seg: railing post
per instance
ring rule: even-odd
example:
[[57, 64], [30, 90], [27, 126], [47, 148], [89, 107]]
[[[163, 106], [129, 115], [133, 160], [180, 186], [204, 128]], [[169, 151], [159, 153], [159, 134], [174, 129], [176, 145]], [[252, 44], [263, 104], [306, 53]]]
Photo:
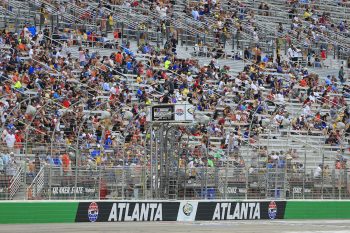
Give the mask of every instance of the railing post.
[[303, 189], [302, 191], [303, 199], [305, 199], [305, 190], [306, 174], [306, 159], [307, 161], [306, 148], [307, 142], [306, 140], [306, 144], [304, 148], [304, 167], [303, 182]]
[[123, 162], [122, 177], [122, 198], [124, 201], [125, 197], [125, 184], [126, 186], [125, 177], [125, 159], [123, 156]]
[[339, 190], [339, 200], [343, 199], [342, 198], [342, 190], [343, 190], [342, 188], [344, 182], [344, 189], [345, 193], [347, 191], [345, 183], [346, 179], [345, 180], [346, 174], [346, 169], [344, 168], [345, 169], [341, 169], [340, 174]]
[[336, 185], [335, 181], [336, 183], [335, 169], [332, 169], [331, 177], [332, 183], [332, 194], [334, 200], [335, 198], [335, 193]]
[[151, 122], [150, 127], [150, 188], [151, 200], [153, 197], [153, 125]]
[[208, 163], [206, 163], [205, 168], [205, 199], [208, 199], [208, 181], [207, 183], [208, 179], [207, 181], [208, 177]]
[[143, 185], [143, 199], [145, 199], [146, 201], [147, 197], [147, 166], [145, 163], [144, 166], [142, 168]]
[[[249, 183], [249, 169], [246, 169], [245, 174], [245, 180], [246, 178], [245, 187], [245, 198], [247, 201], [248, 197]], [[259, 167], [258, 165], [258, 169], [259, 171]]]
[[80, 155], [80, 152], [78, 147], [77, 150], [76, 155], [75, 170], [75, 175], [74, 188], [75, 186], [74, 193], [74, 200], [76, 200], [77, 192], [76, 193], [77, 188], [78, 176], [78, 159]]
[[224, 193], [224, 198], [227, 199], [227, 194], [228, 178], [228, 159], [226, 159], [225, 172], [225, 178]]
[[[186, 200], [186, 196], [187, 188], [186, 183], [187, 185], [187, 165], [185, 162], [184, 173], [184, 198], [182, 199]], [[188, 155], [188, 151], [187, 149], [187, 153]], [[188, 157], [187, 155], [186, 158]]]
[[325, 198], [324, 197], [323, 194], [324, 196], [324, 171], [323, 173], [324, 165], [324, 158], [325, 160], [324, 155], [324, 150], [322, 150], [322, 169], [321, 176], [322, 180], [321, 183], [322, 181], [321, 188], [321, 199]]
[[160, 31], [156, 32], [156, 44], [158, 48], [159, 46], [160, 42], [159, 44], [160, 38], [159, 32]]
[[52, 185], [52, 165], [50, 162], [49, 167], [49, 178], [48, 176], [49, 180], [48, 178], [49, 184], [49, 189], [48, 193], [49, 197], [49, 200], [51, 200]]
[[23, 173], [23, 186], [25, 190], [24, 191], [24, 200], [27, 200], [28, 195], [26, 185], [26, 178], [27, 164], [28, 163], [24, 162]]
[[235, 45], [235, 33], [232, 33], [232, 48], [233, 52], [235, 48], [234, 43]]
[[275, 173], [275, 180], [274, 184], [275, 188], [274, 193], [274, 198], [280, 198], [280, 194], [279, 185], [277, 185], [278, 183], [278, 179], [279, 171], [278, 164], [276, 164]]
[[99, 169], [99, 175], [98, 190], [98, 200], [101, 200], [101, 196], [100, 195], [101, 191], [101, 187], [102, 173], [102, 166], [100, 166]]

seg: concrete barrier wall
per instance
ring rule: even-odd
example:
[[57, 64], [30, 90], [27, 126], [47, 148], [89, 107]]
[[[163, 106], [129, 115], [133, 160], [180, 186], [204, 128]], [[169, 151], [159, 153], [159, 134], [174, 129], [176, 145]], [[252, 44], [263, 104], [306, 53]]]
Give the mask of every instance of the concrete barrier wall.
[[196, 221], [243, 220], [255, 220], [266, 219], [270, 220], [279, 219], [350, 219], [350, 201], [263, 201], [259, 200], [255, 201], [219, 201], [211, 200], [209, 201], [95, 201], [42, 201], [0, 202], [0, 223], [4, 224], [19, 223], [62, 223], [85, 222], [107, 222], [130, 221]]

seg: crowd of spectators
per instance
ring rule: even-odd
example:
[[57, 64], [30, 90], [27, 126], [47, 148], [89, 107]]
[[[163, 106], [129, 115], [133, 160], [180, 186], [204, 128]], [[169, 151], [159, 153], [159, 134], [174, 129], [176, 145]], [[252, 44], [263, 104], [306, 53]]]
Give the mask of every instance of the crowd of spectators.
[[[45, 162], [64, 167], [68, 173], [75, 164], [76, 152], [74, 148], [82, 151], [79, 163], [91, 167], [99, 165], [113, 166], [130, 165], [146, 165], [150, 163], [147, 147], [148, 141], [154, 139], [148, 131], [145, 110], [147, 106], [159, 103], [191, 103], [204, 123], [178, 129], [199, 141], [196, 145], [190, 147], [190, 151], [184, 150], [181, 156], [181, 163], [190, 167], [206, 166], [220, 166], [231, 155], [237, 167], [245, 167], [244, 155], [239, 153], [242, 145], [246, 144], [257, 145], [260, 137], [271, 127], [277, 131], [290, 127], [298, 134], [304, 133], [324, 135], [324, 143], [348, 149], [346, 137], [350, 132], [350, 115], [348, 106], [349, 90], [343, 68], [339, 72], [338, 76], [319, 77], [300, 65], [281, 58], [275, 60], [263, 53], [258, 45], [251, 51], [244, 52], [243, 59], [251, 60], [238, 75], [232, 75], [229, 66], [221, 66], [215, 55], [211, 62], [203, 66], [194, 58], [184, 59], [177, 52], [178, 41], [174, 33], [164, 46], [156, 46], [143, 42], [137, 51], [130, 50], [130, 45], [119, 40], [119, 30], [114, 30], [113, 15], [107, 26], [101, 22], [100, 26], [106, 26], [107, 32], [102, 36], [101, 45], [111, 44], [110, 56], [102, 56], [97, 52], [89, 51], [89, 42], [93, 41], [93, 34], [86, 31], [45, 27], [37, 32], [30, 30], [30, 25], [25, 25], [18, 34], [3, 30], [0, 35], [2, 51], [0, 60], [1, 98], [0, 106], [2, 134], [6, 156], [12, 153], [18, 156], [29, 145], [41, 144], [53, 149], [51, 155], [45, 158]], [[192, 6], [191, 14], [195, 20], [214, 20], [218, 25], [213, 29], [225, 34], [230, 24], [229, 18], [234, 19], [236, 29], [241, 27], [239, 21], [247, 12], [242, 4], [231, 4], [239, 8], [235, 12], [215, 11], [217, 6], [214, 0], [201, 6]], [[297, 156], [291, 152], [277, 152], [266, 154], [265, 167], [284, 166], [287, 160], [297, 160]], [[168, 3], [163, 3], [154, 9], [166, 20]], [[290, 102], [296, 102], [302, 108], [294, 112], [290, 107]], [[107, 41], [112, 31], [114, 40]], [[61, 147], [66, 149], [62, 152]]]

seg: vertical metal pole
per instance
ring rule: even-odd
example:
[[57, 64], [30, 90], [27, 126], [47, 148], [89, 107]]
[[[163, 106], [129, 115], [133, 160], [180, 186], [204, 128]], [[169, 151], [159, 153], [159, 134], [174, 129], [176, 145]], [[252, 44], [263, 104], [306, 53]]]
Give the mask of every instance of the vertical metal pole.
[[[27, 171], [26, 173], [27, 169], [27, 162], [24, 163], [23, 172], [23, 187], [27, 187], [26, 182], [26, 175]], [[25, 188], [24, 193], [25, 193], [24, 198], [24, 200], [27, 200], [28, 198], [28, 189]]]
[[322, 176], [322, 180], [321, 183], [322, 181], [321, 192], [321, 199], [325, 198], [323, 196], [324, 192], [323, 188], [324, 190], [324, 171], [323, 173], [324, 169], [324, 152], [322, 149], [322, 173], [320, 174], [322, 174], [321, 178]]
[[228, 146], [228, 147], [226, 151], [227, 155], [226, 156], [225, 174], [225, 178], [224, 193], [224, 198], [227, 199], [227, 194], [228, 178], [228, 164], [229, 154], [230, 142], [231, 142], [229, 139]]
[[125, 188], [126, 184], [125, 179], [125, 156], [124, 149], [123, 147], [122, 154], [123, 158], [123, 162], [122, 177], [122, 198], [124, 201], [125, 197]]
[[[269, 174], [268, 161], [268, 157], [267, 155], [266, 171], [266, 175], [265, 173], [266, 178], [266, 182], [264, 183], [266, 183], [265, 192], [265, 198], [267, 198], [269, 194], [269, 184], [268, 186], [269, 182]], [[268, 137], [267, 146], [269, 150], [270, 141], [270, 138], [271, 130], [269, 130]], [[248, 139], [249, 141], [249, 138]]]
[[157, 32], [157, 47], [161, 46], [160, 45], [160, 32]]
[[284, 165], [284, 172], [283, 187], [283, 194], [282, 198], [285, 199], [286, 199], [286, 191], [287, 177], [288, 179], [287, 174], [288, 176], [287, 171], [287, 162], [285, 158]]
[[[160, 146], [159, 151], [159, 158], [157, 152], [156, 154], [156, 197], [159, 198], [160, 196], [159, 190], [161, 190], [162, 194], [164, 193], [164, 181], [165, 177], [167, 174], [164, 175], [164, 154], [166, 153], [165, 150], [166, 149], [165, 144], [167, 143], [167, 139], [164, 135], [164, 125], [162, 124], [159, 131], [159, 141], [160, 139], [159, 146]], [[158, 162], [160, 165], [159, 173], [158, 171]]]
[[278, 164], [276, 164], [275, 171], [275, 185], [274, 183], [275, 187], [275, 198], [281, 198], [277, 195], [278, 193], [278, 177], [279, 173]]
[[249, 171], [248, 169], [244, 169], [246, 170], [245, 175], [246, 182], [245, 183], [245, 190], [246, 188], [245, 193], [245, 198], [247, 201], [248, 197], [249, 182]]
[[143, 199], [147, 199], [147, 191], [146, 193], [147, 189], [147, 164], [146, 162], [142, 168], [143, 184]]
[[208, 160], [207, 163], [205, 165], [205, 199], [208, 199], [208, 185], [207, 187], [208, 184], [207, 179], [208, 175], [207, 177], [208, 173]]
[[136, 33], [137, 46], [139, 47], [140, 45], [140, 32], [138, 29]]
[[78, 147], [77, 149], [76, 157], [75, 168], [75, 175], [74, 188], [75, 186], [74, 195], [74, 200], [76, 200], [76, 196], [77, 194], [76, 189], [77, 191], [78, 174], [78, 158], [80, 155], [80, 151]]
[[233, 32], [232, 34], [232, 50], [234, 50], [235, 46], [234, 47], [235, 41], [235, 36]]
[[[158, 182], [158, 158], [159, 152], [157, 151], [161, 149], [159, 148], [160, 140], [160, 129], [158, 129], [158, 137], [155, 136], [155, 149], [154, 158], [155, 160], [152, 165], [152, 169], [154, 169], [154, 175], [153, 173], [154, 179], [154, 188], [153, 186], [155, 196], [157, 199]], [[152, 197], [153, 199], [153, 194]], [[152, 178], [153, 180], [153, 177]], [[153, 190], [152, 191], [153, 193]]]
[[331, 181], [332, 185], [332, 191], [333, 199], [335, 199], [336, 183], [335, 171], [336, 170], [332, 169], [332, 173], [331, 175], [332, 179], [331, 177], [332, 183]]
[[[306, 174], [306, 162], [307, 158], [306, 154], [307, 144], [306, 145], [305, 143], [304, 152], [304, 167], [303, 182], [303, 189], [302, 191], [303, 199], [305, 199], [305, 190]], [[308, 140], [308, 138], [305, 139]], [[305, 142], [307, 143], [307, 141]]]
[[[342, 189], [342, 183], [344, 182], [342, 182], [344, 175], [342, 174], [345, 174], [345, 170], [341, 169], [339, 173], [338, 189], [338, 199], [340, 200], [342, 199], [341, 195]], [[334, 185], [334, 182], [333, 183]]]
[[[186, 191], [187, 186], [186, 188], [187, 180], [187, 166], [186, 162], [188, 161], [185, 160], [184, 175], [184, 198], [182, 199], [186, 200], [186, 192], [187, 190]], [[186, 154], [186, 160], [188, 157], [188, 149], [187, 147]], [[188, 143], [187, 146], [188, 148]]]
[[[49, 167], [49, 179], [48, 177], [49, 183], [49, 190], [48, 194], [49, 196], [49, 200], [51, 200], [52, 186], [52, 165], [50, 162]], [[52, 154], [51, 155], [52, 157]]]
[[153, 125], [151, 122], [150, 127], [150, 184], [151, 200], [153, 197]]
[[98, 187], [98, 199], [101, 200], [101, 194], [100, 196], [101, 191], [101, 187], [102, 173], [102, 166], [100, 166], [99, 171]]
[[344, 181], [345, 185], [344, 189], [345, 187], [345, 194], [346, 194], [345, 198], [349, 198], [349, 195], [346, 190], [349, 190], [349, 173], [348, 175], [349, 171], [350, 173], [349, 168], [346, 168], [345, 173], [345, 179]]

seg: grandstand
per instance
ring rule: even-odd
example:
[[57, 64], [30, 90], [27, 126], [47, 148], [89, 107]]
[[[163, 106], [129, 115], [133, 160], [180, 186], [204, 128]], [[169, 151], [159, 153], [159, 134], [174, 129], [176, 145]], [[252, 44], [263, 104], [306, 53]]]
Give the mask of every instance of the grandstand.
[[[302, 1], [202, 0], [98, 0], [5, 0], [0, 5], [0, 114], [1, 118], [0, 173], [0, 199], [11, 200], [104, 199], [348, 199], [350, 195], [350, 173], [348, 160], [350, 155], [350, 88], [349, 73], [350, 65], [349, 4], [345, 1]], [[149, 119], [149, 111], [155, 106], [189, 106], [193, 111], [194, 120], [165, 120]]]

